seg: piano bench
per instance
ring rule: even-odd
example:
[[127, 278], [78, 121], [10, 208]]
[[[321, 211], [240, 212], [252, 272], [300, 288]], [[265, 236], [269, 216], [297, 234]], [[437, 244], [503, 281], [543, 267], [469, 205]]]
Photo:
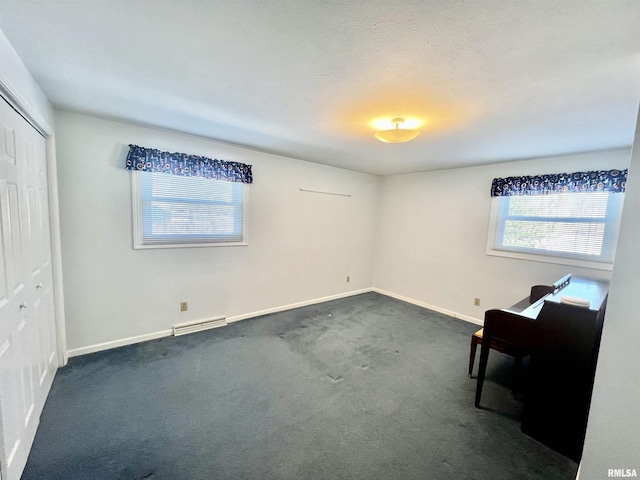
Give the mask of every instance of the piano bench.
[[[522, 365], [522, 359], [526, 354], [526, 353], [499, 340], [495, 339], [491, 343], [491, 348], [500, 352], [514, 357], [515, 361], [515, 374], [516, 382], [514, 382], [514, 394], [515, 392], [515, 384], [517, 381]], [[483, 337], [484, 327], [472, 335], [471, 343], [469, 367], [468, 377], [472, 379], [472, 374], [476, 353], [477, 346], [481, 345]]]

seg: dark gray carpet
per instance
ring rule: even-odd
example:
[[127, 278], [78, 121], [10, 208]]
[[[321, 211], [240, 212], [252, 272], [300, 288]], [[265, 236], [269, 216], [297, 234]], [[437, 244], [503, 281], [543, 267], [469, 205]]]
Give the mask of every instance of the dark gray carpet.
[[484, 411], [473, 407], [475, 381], [467, 378], [469, 347], [474, 325], [377, 294], [371, 293], [239, 322], [223, 328], [176, 338], [169, 338], [75, 358], [58, 373], [45, 408], [23, 479], [98, 479], [201, 480], [224, 479], [387, 479], [477, 479], [508, 480], [531, 479], [575, 480], [577, 464], [521, 433], [519, 419], [523, 404], [510, 393], [513, 361], [498, 352], [491, 353], [483, 397]]

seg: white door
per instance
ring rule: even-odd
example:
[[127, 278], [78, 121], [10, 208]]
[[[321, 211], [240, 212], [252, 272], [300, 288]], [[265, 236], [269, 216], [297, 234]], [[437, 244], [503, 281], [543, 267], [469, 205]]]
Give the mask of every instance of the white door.
[[0, 264], [0, 426], [2, 433], [0, 437], [0, 459], [2, 479], [19, 480], [34, 438], [40, 415], [57, 367], [55, 323], [52, 286], [52, 275], [46, 161], [46, 140], [0, 96], [0, 215], [1, 219]]

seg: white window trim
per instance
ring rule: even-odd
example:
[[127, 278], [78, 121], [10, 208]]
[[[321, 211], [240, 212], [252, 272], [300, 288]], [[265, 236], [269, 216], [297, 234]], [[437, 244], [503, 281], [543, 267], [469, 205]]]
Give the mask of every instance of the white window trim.
[[239, 242], [198, 243], [148, 244], [143, 244], [143, 236], [141, 194], [142, 189], [140, 176], [145, 172], [135, 171], [131, 171], [132, 185], [132, 215], [133, 237], [133, 249], [153, 249], [176, 248], [224, 247], [241, 246], [249, 246], [248, 217], [249, 188], [244, 188], [243, 212], [243, 241]]
[[[501, 207], [499, 199], [502, 197], [492, 197], [491, 209], [489, 227], [486, 249], [486, 255], [531, 261], [556, 264], [586, 268], [597, 270], [612, 271], [614, 266], [613, 263], [602, 262], [568, 258], [560, 256], [554, 256], [535, 254], [531, 254], [523, 252], [517, 252], [502, 250], [498, 250], [494, 248], [497, 223]], [[616, 245], [613, 245], [613, 258], [615, 258], [615, 253]]]

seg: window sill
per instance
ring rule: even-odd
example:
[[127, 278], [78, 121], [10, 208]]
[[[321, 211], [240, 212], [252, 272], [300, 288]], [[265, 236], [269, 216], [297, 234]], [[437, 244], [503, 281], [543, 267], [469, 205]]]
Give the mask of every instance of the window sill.
[[609, 263], [598, 262], [560, 257], [548, 256], [516, 252], [491, 249], [486, 249], [486, 255], [495, 256], [545, 263], [549, 263], [572, 266], [597, 270], [609, 271], [613, 271], [613, 264]]
[[177, 248], [189, 248], [212, 247], [225, 247], [244, 246], [248, 246], [248, 242], [235, 242], [231, 243], [208, 243], [186, 244], [153, 244], [149, 245], [141, 244], [134, 244], [132, 248], [136, 250], [141, 249], [154, 249]]

